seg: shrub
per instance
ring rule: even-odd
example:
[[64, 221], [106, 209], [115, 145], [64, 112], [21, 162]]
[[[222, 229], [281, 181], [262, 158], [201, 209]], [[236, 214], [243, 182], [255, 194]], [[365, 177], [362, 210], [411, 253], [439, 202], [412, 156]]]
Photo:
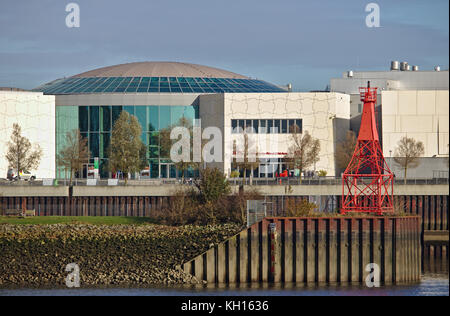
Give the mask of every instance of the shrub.
[[199, 198], [203, 204], [209, 203], [213, 203], [217, 201], [224, 196], [230, 193], [231, 190], [228, 182], [222, 171], [216, 168], [213, 169], [207, 168], [200, 171], [200, 175], [199, 179], [195, 181], [195, 185], [198, 190]]
[[293, 200], [288, 199], [286, 202], [286, 216], [291, 217], [297, 217], [314, 216], [314, 210], [318, 207], [315, 203], [310, 203], [308, 200], [304, 199], [299, 202], [297, 202]]
[[231, 178], [238, 178], [240, 175], [239, 171], [235, 170], [231, 172], [230, 175]]
[[183, 225], [188, 224], [205, 225], [209, 225], [225, 223], [234, 223], [242, 225], [246, 225], [247, 200], [254, 200], [263, 199], [262, 195], [255, 189], [251, 189], [248, 191], [239, 190], [236, 194], [228, 195], [231, 191], [229, 187], [228, 183], [222, 173], [216, 169], [203, 169], [200, 179], [196, 183], [196, 189], [186, 190], [181, 189], [175, 192], [167, 206], [162, 211], [157, 211], [154, 215], [160, 222], [169, 225]]
[[321, 177], [325, 177], [327, 175], [327, 171], [325, 170], [319, 170], [318, 172], [318, 176]]

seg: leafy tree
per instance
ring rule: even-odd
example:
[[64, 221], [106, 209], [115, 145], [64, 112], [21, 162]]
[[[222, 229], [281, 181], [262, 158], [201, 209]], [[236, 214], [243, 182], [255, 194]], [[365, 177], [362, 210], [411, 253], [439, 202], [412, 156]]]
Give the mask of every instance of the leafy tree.
[[[17, 168], [17, 172], [25, 170], [34, 170], [39, 166], [42, 155], [42, 150], [38, 144], [32, 146], [29, 140], [25, 137], [21, 135], [21, 127], [17, 123], [13, 123], [13, 131], [11, 136], [11, 140], [7, 144], [7, 152], [5, 156], [9, 164], [9, 168]], [[19, 179], [21, 177], [18, 175]]]
[[72, 186], [72, 179], [75, 172], [82, 170], [84, 163], [89, 163], [90, 153], [88, 146], [88, 142], [87, 138], [82, 137], [78, 128], [74, 130], [67, 132], [65, 141], [66, 145], [57, 155], [57, 164], [70, 172], [70, 176], [69, 185]]
[[[108, 150], [109, 154], [109, 169], [113, 172], [120, 171], [127, 175], [128, 173], [139, 172], [143, 166], [143, 156], [144, 147], [141, 138], [142, 128], [137, 118], [133, 115], [131, 115], [125, 111], [122, 111], [119, 117], [115, 123], [112, 131], [110, 145]], [[125, 176], [125, 184], [127, 184], [127, 176]]]
[[357, 143], [357, 139], [355, 133], [352, 131], [348, 131], [345, 140], [337, 144], [335, 153], [335, 157], [336, 163], [338, 168], [345, 170], [350, 162], [355, 149]]
[[395, 150], [394, 157], [394, 162], [399, 165], [404, 169], [404, 182], [406, 185], [407, 173], [408, 168], [416, 168], [420, 163], [419, 157], [424, 154], [424, 146], [422, 142], [414, 140], [413, 138], [404, 137], [398, 142], [398, 146]]
[[290, 168], [294, 168], [299, 169], [300, 173], [300, 184], [301, 182], [302, 171], [309, 167], [319, 160], [320, 146], [320, 141], [312, 137], [306, 130], [304, 134], [299, 133], [295, 128], [291, 132], [291, 139], [293, 143], [289, 148], [286, 156], [286, 160]]

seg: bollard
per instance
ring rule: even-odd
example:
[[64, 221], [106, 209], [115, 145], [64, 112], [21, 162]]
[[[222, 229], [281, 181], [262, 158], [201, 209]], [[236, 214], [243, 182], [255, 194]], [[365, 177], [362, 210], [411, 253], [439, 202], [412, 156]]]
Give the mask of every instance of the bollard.
[[270, 223], [269, 225], [270, 245], [270, 252], [271, 250], [270, 257], [270, 279], [272, 282], [276, 279], [275, 278], [276, 253], [275, 248], [276, 250], [276, 235], [277, 233], [276, 228], [276, 224], [274, 223]]

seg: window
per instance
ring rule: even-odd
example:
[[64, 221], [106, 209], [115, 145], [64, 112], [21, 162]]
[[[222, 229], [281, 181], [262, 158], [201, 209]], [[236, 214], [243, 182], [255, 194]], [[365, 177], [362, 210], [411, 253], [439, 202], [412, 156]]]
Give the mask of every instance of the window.
[[281, 120], [282, 124], [281, 129], [281, 133], [286, 134], [288, 133], [288, 129], [287, 125], [288, 121], [286, 120]]
[[362, 111], [362, 104], [358, 104], [358, 113], [361, 113]]
[[99, 134], [97, 133], [90, 133], [89, 136], [89, 148], [91, 153], [91, 157], [99, 157]]
[[296, 123], [295, 124], [297, 129], [297, 133], [302, 133], [302, 120], [300, 119], [295, 120]]
[[183, 118], [186, 118], [184, 113], [185, 113], [186, 106], [172, 106], [171, 109], [171, 124], [177, 126], [179, 126]]
[[100, 136], [100, 143], [99, 150], [100, 158], [108, 158], [108, 148], [110, 144], [110, 133], [101, 133]]
[[122, 106], [112, 106], [112, 126], [113, 128], [114, 124], [120, 115], [120, 114], [122, 110]]
[[259, 120], [253, 120], [253, 129], [254, 133], [259, 133], [259, 125], [258, 127]]
[[87, 132], [88, 130], [89, 116], [88, 111], [88, 107], [86, 106], [80, 106], [79, 109], [79, 128], [81, 132]]
[[295, 125], [295, 120], [289, 120], [288, 123], [288, 133], [292, 133], [294, 131]]
[[100, 117], [101, 121], [102, 131], [107, 132], [111, 131], [111, 107], [109, 106], [102, 106], [100, 109]]
[[154, 131], [159, 130], [159, 107], [157, 106], [149, 106], [148, 109], [148, 131]]
[[99, 132], [99, 107], [97, 106], [90, 106], [89, 109], [90, 127], [90, 131], [93, 132]]
[[232, 133], [236, 133], [237, 125], [237, 120], [231, 120], [231, 123]]
[[142, 131], [146, 131], [147, 127], [147, 112], [146, 114], [147, 107], [145, 106], [136, 106], [135, 108], [135, 112], [142, 129]]
[[243, 120], [239, 120], [238, 122], [238, 126], [240, 129], [240, 131], [244, 131], [245, 127], [245, 121]]
[[264, 134], [267, 133], [267, 120], [259, 120], [259, 127], [260, 133]]
[[275, 120], [274, 121], [274, 132], [272, 133], [280, 133], [281, 129], [280, 128], [280, 121], [281, 120], [277, 119]]
[[160, 106], [159, 109], [159, 123], [160, 125], [159, 130], [164, 129], [170, 126], [171, 124], [171, 106]]
[[268, 124], [267, 125], [267, 133], [272, 133], [274, 132], [273, 128], [274, 128], [273, 124], [273, 120], [267, 120]]
[[124, 105], [123, 110], [127, 112], [131, 115], [135, 115], [135, 107], [133, 106], [125, 106]]
[[252, 120], [246, 120], [245, 126], [247, 134], [248, 133], [252, 133]]

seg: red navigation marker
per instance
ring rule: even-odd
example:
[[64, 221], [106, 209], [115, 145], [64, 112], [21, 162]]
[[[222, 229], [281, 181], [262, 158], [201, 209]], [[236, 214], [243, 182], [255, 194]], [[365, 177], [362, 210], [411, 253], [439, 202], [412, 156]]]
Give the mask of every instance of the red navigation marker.
[[370, 88], [370, 81], [367, 88], [360, 88], [361, 99], [364, 103], [360, 129], [355, 150], [351, 160], [343, 175], [342, 184], [342, 204], [341, 213], [345, 214], [348, 212], [359, 212], [376, 213], [380, 215], [385, 212], [393, 212], [393, 175], [386, 162], [380, 145], [375, 116], [375, 107], [377, 96], [377, 88]]

